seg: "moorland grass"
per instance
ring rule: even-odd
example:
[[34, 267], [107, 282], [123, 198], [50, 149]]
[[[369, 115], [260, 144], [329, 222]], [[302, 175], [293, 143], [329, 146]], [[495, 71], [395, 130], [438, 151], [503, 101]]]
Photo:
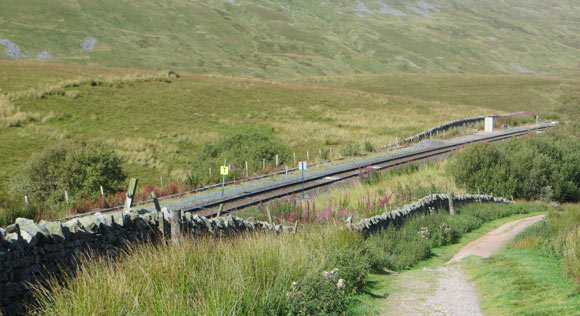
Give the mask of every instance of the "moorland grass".
[[[70, 276], [63, 287], [58, 286], [51, 292], [40, 290], [38, 304], [30, 310], [33, 315], [73, 315], [98, 313], [102, 315], [135, 314], [164, 315], [221, 315], [225, 314], [246, 315], [264, 314], [271, 315], [337, 315], [345, 313], [353, 306], [355, 296], [364, 290], [369, 269], [406, 269], [429, 256], [432, 248], [453, 242], [460, 236], [488, 221], [506, 216], [540, 210], [517, 205], [484, 205], [474, 204], [459, 208], [455, 216], [440, 212], [430, 215], [410, 217], [401, 227], [394, 227], [365, 239], [359, 235], [334, 224], [323, 226], [301, 226], [298, 234], [246, 234], [236, 238], [183, 240], [179, 244], [138, 246], [127, 255], [113, 263], [94, 258], [86, 261], [76, 276]], [[347, 286], [343, 291], [337, 290], [336, 284], [341, 277]], [[336, 276], [323, 277], [323, 271], [329, 271], [338, 268]]]
[[[139, 177], [143, 184], [159, 184], [159, 176], [163, 175], [167, 180], [182, 181], [190, 171], [192, 159], [204, 143], [235, 134], [258, 133], [279, 138], [297, 153], [297, 160], [304, 160], [308, 149], [314, 159], [321, 148], [327, 150], [333, 146], [333, 158], [350, 142], [362, 143], [364, 139], [374, 147], [393, 142], [450, 120], [492, 113], [488, 109], [467, 105], [448, 105], [401, 97], [391, 97], [363, 92], [251, 79], [183, 74], [180, 78], [170, 78], [171, 83], [145, 79], [156, 74], [144, 71], [138, 79], [133, 71], [102, 77], [71, 77], [77, 72], [65, 67], [61, 74], [58, 65], [45, 65], [41, 69], [50, 69], [65, 80], [56, 82], [38, 78], [38, 86], [32, 89], [13, 85], [12, 90], [3, 92], [18, 112], [33, 114], [39, 118], [22, 122], [11, 128], [0, 128], [0, 144], [9, 149], [0, 153], [2, 184], [6, 184], [30, 154], [68, 137], [102, 141], [111, 144], [124, 159], [127, 174]], [[14, 76], [30, 77], [29, 73], [17, 67], [9, 67]], [[37, 66], [31, 66], [29, 72], [34, 72]], [[89, 68], [88, 73], [92, 73], [95, 68]], [[105, 71], [116, 73], [118, 69]]]
[[[313, 314], [342, 314], [351, 296], [360, 290], [368, 269], [360, 237], [354, 233], [327, 226], [327, 228], [303, 231], [295, 235], [246, 234], [232, 239], [201, 238], [197, 240], [185, 239], [176, 245], [139, 246], [132, 250], [130, 255], [115, 263], [94, 259], [88, 260], [76, 277], [71, 277], [65, 287], [55, 289], [53, 293], [45, 292], [39, 308], [32, 311], [32, 315], [88, 315], [96, 313], [103, 315], [137, 314], [142, 315], [280, 315], [304, 313]], [[321, 272], [335, 269], [339, 269], [334, 276], [325, 279]], [[338, 290], [335, 283], [344, 278], [346, 286], [343, 290]]]
[[431, 73], [423, 74], [399, 73], [384, 75], [354, 75], [296, 78], [288, 81], [355, 90], [388, 95], [402, 95], [428, 101], [456, 104], [465, 104], [486, 107], [491, 109], [505, 111], [510, 113], [528, 110], [532, 110], [545, 117], [560, 107], [565, 99], [574, 94], [580, 84], [578, 78], [574, 79], [534, 76], [459, 74], [435, 74]]
[[236, 216], [247, 217], [252, 217], [263, 220], [268, 220], [268, 212], [277, 220], [284, 222], [294, 222], [299, 219], [301, 223], [322, 223], [338, 221], [346, 221], [349, 217], [355, 220], [371, 217], [402, 206], [422, 198], [430, 194], [455, 192], [462, 195], [465, 191], [456, 187], [452, 178], [445, 172], [446, 160], [438, 160], [419, 164], [415, 163], [381, 173], [371, 170], [362, 169], [357, 179], [328, 191], [319, 193], [311, 199], [303, 201], [293, 195], [277, 201], [266, 203], [262, 205], [235, 212]]
[[[244, 76], [278, 77], [337, 74], [409, 72], [493, 73], [498, 74], [526, 72], [558, 74], [577, 72], [579, 57], [577, 50], [578, 26], [574, 23], [579, 17], [578, 5], [572, 0], [560, 1], [556, 4], [539, 2], [523, 7], [499, 0], [472, 2], [433, 0], [427, 2], [435, 8], [418, 14], [411, 8], [414, 4], [401, 0], [390, 0], [387, 5], [405, 14], [396, 17], [383, 10], [385, 2], [367, 1], [283, 1], [279, 0], [251, 1], [163, 1], [143, 0], [137, 4], [130, 1], [78, 1], [73, 5], [64, 0], [48, 2], [40, 0], [5, 0], [0, 11], [0, 27], [3, 39], [8, 39], [20, 46], [24, 54], [34, 56], [42, 50], [53, 56], [48, 62], [88, 64], [154, 69], [165, 68], [202, 73], [217, 73]], [[93, 50], [81, 50], [81, 44], [89, 36], [98, 40]], [[0, 58], [12, 58], [0, 51]]]
[[479, 292], [483, 313], [503, 315], [576, 315], [580, 307], [580, 249], [579, 245], [580, 217], [580, 207], [575, 204], [567, 204], [550, 210], [546, 221], [534, 225], [523, 231], [502, 250], [488, 259], [469, 258], [465, 266], [471, 274]]

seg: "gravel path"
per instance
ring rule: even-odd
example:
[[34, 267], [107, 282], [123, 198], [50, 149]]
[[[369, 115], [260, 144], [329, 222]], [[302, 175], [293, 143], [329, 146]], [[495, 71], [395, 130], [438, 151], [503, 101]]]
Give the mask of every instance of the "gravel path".
[[510, 239], [529, 226], [545, 219], [545, 214], [509, 222], [477, 239], [464, 247], [443, 267], [405, 272], [393, 277], [392, 293], [386, 298], [386, 302], [382, 307], [382, 316], [440, 315], [452, 316], [475, 315], [483, 315], [479, 306], [477, 294], [472, 283], [470, 283], [461, 266], [460, 260], [470, 255], [476, 255], [486, 258], [498, 250]]
[[474, 286], [469, 282], [461, 267], [456, 265], [432, 269], [415, 270], [403, 273], [392, 279], [394, 292], [387, 297], [381, 316], [445, 315], [454, 316], [483, 315], [479, 307], [477, 295]]
[[545, 215], [540, 215], [538, 216], [530, 217], [510, 222], [505, 224], [463, 247], [452, 259], [447, 262], [447, 264], [461, 261], [462, 259], [471, 255], [481, 256], [479, 257], [487, 258], [492, 254], [499, 250], [503, 244], [526, 228], [540, 221], [545, 219]]

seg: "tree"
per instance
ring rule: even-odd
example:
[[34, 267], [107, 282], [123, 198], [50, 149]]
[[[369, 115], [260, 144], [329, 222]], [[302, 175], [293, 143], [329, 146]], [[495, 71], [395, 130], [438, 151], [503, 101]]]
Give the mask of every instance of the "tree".
[[50, 147], [31, 158], [22, 172], [21, 179], [14, 189], [22, 194], [28, 195], [32, 200], [40, 202], [56, 203], [64, 200], [64, 190], [68, 192], [70, 199], [75, 200], [91, 197], [95, 197], [99, 194], [101, 185], [105, 192], [113, 193], [123, 190], [126, 176], [121, 167], [121, 160], [110, 147], [100, 142], [88, 143], [81, 141], [68, 141], [54, 147]]

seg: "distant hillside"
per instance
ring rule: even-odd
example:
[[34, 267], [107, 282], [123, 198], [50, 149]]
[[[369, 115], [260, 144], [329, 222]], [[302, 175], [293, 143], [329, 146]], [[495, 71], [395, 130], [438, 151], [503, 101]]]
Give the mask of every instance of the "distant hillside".
[[40, 58], [51, 62], [88, 64], [153, 69], [171, 69], [201, 73], [217, 73], [241, 76], [274, 77], [362, 73], [437, 72], [495, 74], [567, 74], [580, 68], [580, 5], [577, 0], [485, 0], [436, 0], [414, 1], [386, 0], [260, 0], [256, 1], [236, 0], [161, 0], [1, 0], [0, 5], [0, 59]]

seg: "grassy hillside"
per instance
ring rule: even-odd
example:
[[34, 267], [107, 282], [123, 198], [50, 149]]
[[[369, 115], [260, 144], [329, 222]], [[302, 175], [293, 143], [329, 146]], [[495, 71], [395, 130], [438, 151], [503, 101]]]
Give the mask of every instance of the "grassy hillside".
[[421, 74], [399, 73], [387, 75], [354, 75], [298, 78], [289, 81], [315, 85], [357, 90], [380, 94], [393, 95], [404, 95], [427, 101], [438, 101], [456, 105], [465, 104], [490, 108], [490, 109], [514, 112], [525, 110], [531, 110], [540, 113], [547, 113], [556, 109], [573, 96], [577, 95], [580, 85], [580, 79], [532, 76], [508, 75], [442, 74]]
[[[463, 117], [502, 112], [472, 105], [451, 105], [440, 102], [430, 102], [403, 96], [388, 96], [358, 91], [250, 79], [184, 74], [179, 78], [172, 77], [169, 82], [152, 80], [146, 81], [136, 76], [133, 70], [102, 69], [100, 80], [95, 67], [60, 67], [60, 65], [11, 63], [6, 62], [1, 65], [11, 74], [0, 79], [0, 87], [8, 87], [4, 94], [18, 111], [14, 116], [30, 118], [0, 129], [0, 144], [10, 149], [0, 153], [0, 170], [4, 184], [14, 175], [31, 154], [67, 138], [78, 138], [103, 141], [112, 144], [125, 160], [129, 173], [147, 181], [157, 181], [159, 175], [170, 176], [175, 179], [182, 177], [190, 168], [194, 153], [203, 143], [237, 133], [257, 132], [278, 137], [296, 151], [299, 159], [304, 158], [308, 149], [315, 160], [319, 148], [332, 146], [337, 149], [351, 141], [361, 142], [363, 138], [377, 145], [392, 142], [398, 137], [408, 136], [440, 123]], [[71, 81], [80, 86], [64, 88], [58, 86]], [[94, 78], [99, 83], [94, 86], [88, 78]], [[35, 80], [38, 88], [27, 88], [33, 85]], [[36, 75], [50, 72], [52, 76]], [[71, 80], [79, 75], [84, 77]]]
[[[548, 74], [566, 74], [577, 70], [580, 63], [580, 24], [580, 5], [574, 0], [555, 1], [503, 0], [474, 1], [452, 0], [409, 1], [395, 0], [285, 1], [277, 0], [201, 0], [183, 1], [123, 0], [77, 1], [5, 0], [0, 3], [0, 38], [13, 56], [52, 57], [43, 60], [51, 62], [159, 69], [170, 68], [180, 71], [275, 77], [363, 73], [434, 72], [512, 74], [525, 73]], [[0, 59], [14, 59], [3, 52], [5, 47], [0, 44]]]
[[[203, 143], [238, 133], [258, 133], [278, 137], [297, 152], [298, 159], [304, 159], [308, 149], [313, 159], [317, 159], [319, 148], [344, 146], [349, 142], [371, 141], [375, 145], [390, 143], [397, 137], [405, 137], [447, 121], [471, 116], [527, 110], [553, 111], [573, 90], [576, 82], [571, 80], [520, 76], [420, 75], [404, 74], [388, 76], [366, 75], [304, 79], [299, 82], [289, 82], [187, 74], [168, 80], [144, 80], [149, 76], [159, 76], [159, 72], [103, 67], [5, 61], [0, 63], [4, 71], [0, 78], [0, 97], [10, 100], [11, 111], [0, 105], [0, 123], [6, 122], [0, 129], [0, 143], [5, 150], [0, 151], [0, 182], [5, 186], [32, 154], [68, 138], [103, 141], [112, 145], [125, 161], [125, 167], [131, 176], [138, 176], [143, 184], [158, 183], [160, 175], [174, 180], [181, 179], [189, 171], [194, 154]], [[63, 83], [78, 85], [62, 88]], [[5, 124], [15, 118], [17, 123]]]

